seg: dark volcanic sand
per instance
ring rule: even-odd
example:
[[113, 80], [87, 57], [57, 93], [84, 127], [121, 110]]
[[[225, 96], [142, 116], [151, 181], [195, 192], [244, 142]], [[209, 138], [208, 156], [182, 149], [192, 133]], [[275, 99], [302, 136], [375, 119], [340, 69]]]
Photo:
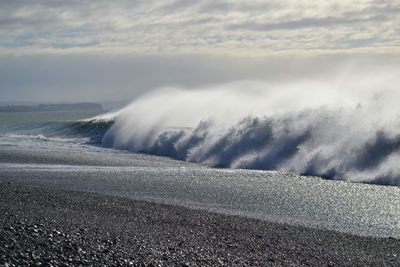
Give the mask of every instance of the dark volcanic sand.
[[142, 266], [299, 266], [303, 265], [322, 266], [400, 266], [400, 240], [360, 237], [329, 231], [273, 223], [257, 220], [186, 209], [180, 207], [137, 201], [121, 198], [88, 193], [33, 188], [12, 184], [0, 183], [0, 266], [40, 265], [44, 266], [109, 265]]

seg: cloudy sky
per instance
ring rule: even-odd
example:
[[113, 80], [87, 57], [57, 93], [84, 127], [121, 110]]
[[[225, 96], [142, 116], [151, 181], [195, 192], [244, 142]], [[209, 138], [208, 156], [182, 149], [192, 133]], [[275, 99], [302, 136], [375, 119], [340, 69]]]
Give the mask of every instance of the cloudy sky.
[[155, 87], [173, 85], [193, 87], [239, 80], [263, 80], [274, 82], [281, 80], [318, 77], [332, 75], [345, 66], [362, 66], [368, 69], [378, 66], [397, 66], [400, 61], [400, 0], [349, 0], [335, 1], [293, 0], [245, 1], [179, 0], [159, 1], [143, 0], [117, 1], [0, 0], [0, 101], [95, 101], [131, 99]]

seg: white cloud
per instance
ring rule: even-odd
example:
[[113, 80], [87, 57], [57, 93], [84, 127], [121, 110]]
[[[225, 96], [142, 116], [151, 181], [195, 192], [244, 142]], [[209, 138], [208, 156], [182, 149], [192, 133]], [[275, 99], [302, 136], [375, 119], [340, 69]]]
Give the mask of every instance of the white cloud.
[[164, 52], [180, 53], [201, 51], [206, 52], [223, 50], [227, 53], [232, 54], [247, 52], [257, 54], [288, 50], [329, 50], [365, 47], [370, 48], [395, 47], [399, 45], [400, 12], [400, 3], [396, 1], [361, 0], [357, 1], [296, 1], [292, 0], [272, 1], [218, 1], [206, 0], [144, 1], [63, 1], [44, 0], [40, 1], [0, 1], [0, 47], [12, 50], [16, 48], [27, 47], [36, 49], [51, 48], [67, 48], [74, 47], [119, 49], [128, 47], [133, 50], [151, 53]]
[[197, 86], [241, 80], [263, 80], [271, 82], [290, 79], [304, 79], [334, 75], [354, 64], [373, 73], [374, 65], [398, 69], [400, 65], [400, 2], [396, 0], [318, 1], [279, 0], [225, 1], [201, 0], [123, 0], [107, 1], [75, 0], [71, 1], [55, 0], [15, 0], [0, 2], [0, 100], [74, 100], [78, 94], [81, 100], [125, 99], [134, 97], [152, 88], [168, 85]]

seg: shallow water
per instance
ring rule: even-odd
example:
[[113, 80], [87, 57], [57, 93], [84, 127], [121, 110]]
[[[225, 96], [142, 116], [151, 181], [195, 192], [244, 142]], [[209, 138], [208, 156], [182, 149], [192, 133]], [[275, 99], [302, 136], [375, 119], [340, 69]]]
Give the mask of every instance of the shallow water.
[[230, 214], [234, 214], [269, 220], [326, 228], [363, 235], [400, 237], [400, 188], [391, 186], [381, 186], [324, 180], [316, 177], [309, 177], [266, 171], [218, 169], [196, 164], [172, 160], [167, 158], [132, 153], [71, 142], [48, 139], [44, 140], [25, 136], [1, 136], [0, 141], [0, 181], [26, 184], [34, 186], [59, 188], [69, 190], [86, 191], [179, 205], [192, 208], [198, 208]]

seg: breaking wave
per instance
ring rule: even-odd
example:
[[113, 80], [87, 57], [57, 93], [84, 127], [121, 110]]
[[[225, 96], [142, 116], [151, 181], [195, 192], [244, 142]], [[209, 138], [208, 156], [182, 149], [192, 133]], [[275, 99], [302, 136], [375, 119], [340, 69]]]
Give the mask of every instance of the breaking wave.
[[267, 170], [273, 170], [346, 181], [392, 185], [400, 185], [400, 106], [398, 102], [400, 91], [397, 87], [400, 75], [388, 73], [369, 77], [345, 78], [327, 81], [308, 81], [273, 84], [263, 82], [245, 81], [199, 88], [164, 88], [153, 91], [139, 98], [121, 110], [85, 120], [70, 122], [33, 123], [0, 130], [1, 135], [26, 136], [42, 141], [51, 140], [94, 144], [107, 147], [170, 157], [181, 160], [205, 164], [216, 167]]
[[103, 146], [171, 157], [176, 159], [206, 164], [217, 167], [274, 170], [347, 181], [394, 185], [400, 185], [400, 106], [397, 102], [400, 97], [400, 91], [396, 89], [397, 75], [384, 75], [367, 79], [363, 76], [350, 83], [345, 79], [326, 82], [306, 82], [289, 84], [271, 84], [260, 82], [241, 82], [195, 89], [166, 88], [154, 91], [138, 99], [120, 111], [116, 117], [115, 122], [102, 138]]

